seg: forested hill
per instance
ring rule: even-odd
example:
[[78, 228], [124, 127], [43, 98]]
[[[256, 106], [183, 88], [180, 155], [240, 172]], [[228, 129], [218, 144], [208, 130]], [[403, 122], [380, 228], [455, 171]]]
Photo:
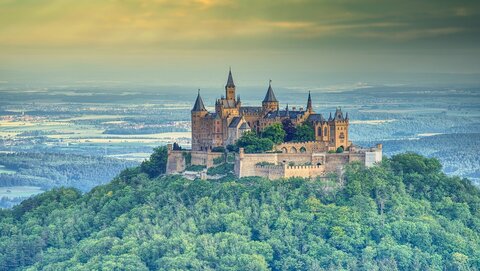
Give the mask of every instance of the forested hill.
[[38, 195], [11, 209], [0, 211], [0, 270], [162, 270], [480, 270], [480, 191], [466, 179], [445, 176], [438, 161], [413, 154], [401, 154], [386, 160], [381, 166], [367, 169], [357, 164], [350, 165], [346, 172], [344, 181], [291, 179], [278, 181], [256, 178], [237, 179], [230, 177], [215, 181], [189, 180], [174, 175], [152, 178], [141, 171], [143, 167], [127, 170], [109, 184], [100, 186], [83, 195], [76, 189], [58, 189]]

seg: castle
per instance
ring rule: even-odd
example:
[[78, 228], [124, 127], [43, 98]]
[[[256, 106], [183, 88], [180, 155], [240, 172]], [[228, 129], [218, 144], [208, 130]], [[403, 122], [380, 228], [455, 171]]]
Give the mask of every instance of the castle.
[[295, 108], [289, 109], [288, 105], [281, 110], [270, 81], [261, 106], [242, 106], [240, 96], [236, 96], [236, 87], [230, 69], [225, 87], [225, 95], [215, 101], [215, 112], [208, 112], [205, 107], [199, 91], [194, 105], [191, 111], [192, 135], [192, 150], [175, 150], [169, 145], [169, 157], [167, 163], [167, 173], [181, 172], [186, 169], [187, 164], [211, 167], [224, 156], [223, 150], [229, 145], [233, 145], [246, 131], [254, 131], [259, 133], [266, 127], [273, 124], [289, 122], [293, 125], [297, 126], [306, 122], [313, 126], [315, 133], [315, 140], [307, 142], [286, 142], [275, 146], [270, 152], [262, 153], [248, 154], [241, 148], [235, 156], [235, 172], [238, 177], [251, 176], [263, 176], [273, 179], [285, 177], [314, 177], [341, 170], [346, 163], [358, 160], [368, 166], [380, 161], [382, 157], [381, 145], [367, 149], [360, 149], [354, 146], [348, 138], [349, 121], [348, 112], [344, 115], [341, 109], [337, 108], [335, 113], [327, 119], [321, 114], [314, 113], [310, 91], [305, 108]]

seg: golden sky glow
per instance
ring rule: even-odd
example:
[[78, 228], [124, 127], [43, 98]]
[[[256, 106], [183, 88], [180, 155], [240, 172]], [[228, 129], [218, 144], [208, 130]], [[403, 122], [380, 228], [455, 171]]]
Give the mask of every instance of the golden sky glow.
[[[431, 54], [431, 64], [423, 63], [425, 71], [438, 64], [438, 57], [444, 58], [444, 65], [457, 65], [458, 57], [467, 59], [460, 72], [480, 72], [480, 64], [475, 64], [473, 60], [478, 60], [480, 51], [479, 1], [368, 1], [346, 0], [334, 1], [312, 0], [272, 0], [268, 1], [248, 0], [241, 1], [225, 0], [138, 0], [80, 1], [74, 0], [0, 0], [0, 61], [0, 69], [7, 69], [12, 66], [21, 69], [26, 60], [38, 64], [45, 59], [59, 67], [65, 62], [73, 63], [81, 58], [93, 60], [108, 56], [104, 61], [115, 63], [115, 59], [130, 55], [138, 56], [134, 63], [148, 63], [145, 59], [162, 57], [174, 62], [182, 58], [185, 66], [194, 66], [210, 57], [219, 61], [228, 56], [245, 61], [244, 53], [254, 62], [257, 55], [264, 55], [264, 60], [286, 55], [298, 59], [324, 59], [327, 55], [338, 54], [344, 63], [351, 61], [365, 61], [365, 54], [373, 54], [372, 59], [381, 55], [415, 58], [421, 54], [423, 61], [429, 61], [424, 54]], [[186, 54], [195, 56], [190, 64], [185, 58]], [[278, 64], [291, 63], [288, 57], [283, 61], [277, 59]], [[379, 62], [379, 70], [387, 66]], [[224, 63], [228, 66], [236, 63]], [[315, 65], [306, 63], [308, 67]]]

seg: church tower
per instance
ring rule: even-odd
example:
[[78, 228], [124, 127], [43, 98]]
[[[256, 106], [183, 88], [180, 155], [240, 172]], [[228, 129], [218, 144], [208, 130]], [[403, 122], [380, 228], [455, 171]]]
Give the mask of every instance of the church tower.
[[197, 97], [194, 106], [191, 111], [192, 138], [192, 150], [201, 150], [201, 137], [205, 134], [205, 130], [204, 119], [208, 112], [205, 108], [203, 101], [200, 95], [200, 90], [198, 90]]
[[309, 90], [309, 92], [307, 101], [307, 105], [306, 110], [308, 113], [313, 113], [313, 109], [312, 104], [311, 94]]
[[274, 92], [271, 86], [271, 80], [270, 80], [268, 89], [264, 99], [262, 102], [262, 107], [264, 112], [266, 112], [277, 111], [279, 107], [279, 103], [275, 96]]
[[227, 81], [225, 88], [226, 94], [226, 99], [229, 100], [235, 100], [235, 85], [233, 79], [232, 73], [230, 68]]
[[330, 135], [330, 145], [336, 149], [340, 147], [344, 150], [347, 150], [350, 146], [348, 131], [349, 123], [348, 113], [344, 116], [341, 108], [337, 108], [333, 117], [333, 119], [331, 115], [329, 119], [330, 132], [329, 137]]

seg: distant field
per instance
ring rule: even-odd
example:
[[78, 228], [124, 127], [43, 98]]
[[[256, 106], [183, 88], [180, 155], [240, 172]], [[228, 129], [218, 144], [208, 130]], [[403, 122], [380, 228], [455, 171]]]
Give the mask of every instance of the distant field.
[[0, 165], [0, 174], [12, 174], [16, 173], [16, 171], [4, 168], [6, 167], [2, 165]]
[[0, 198], [4, 198], [2, 197], [8, 198], [27, 197], [38, 194], [44, 192], [40, 187], [34, 186], [11, 186], [9, 187], [0, 187]]

